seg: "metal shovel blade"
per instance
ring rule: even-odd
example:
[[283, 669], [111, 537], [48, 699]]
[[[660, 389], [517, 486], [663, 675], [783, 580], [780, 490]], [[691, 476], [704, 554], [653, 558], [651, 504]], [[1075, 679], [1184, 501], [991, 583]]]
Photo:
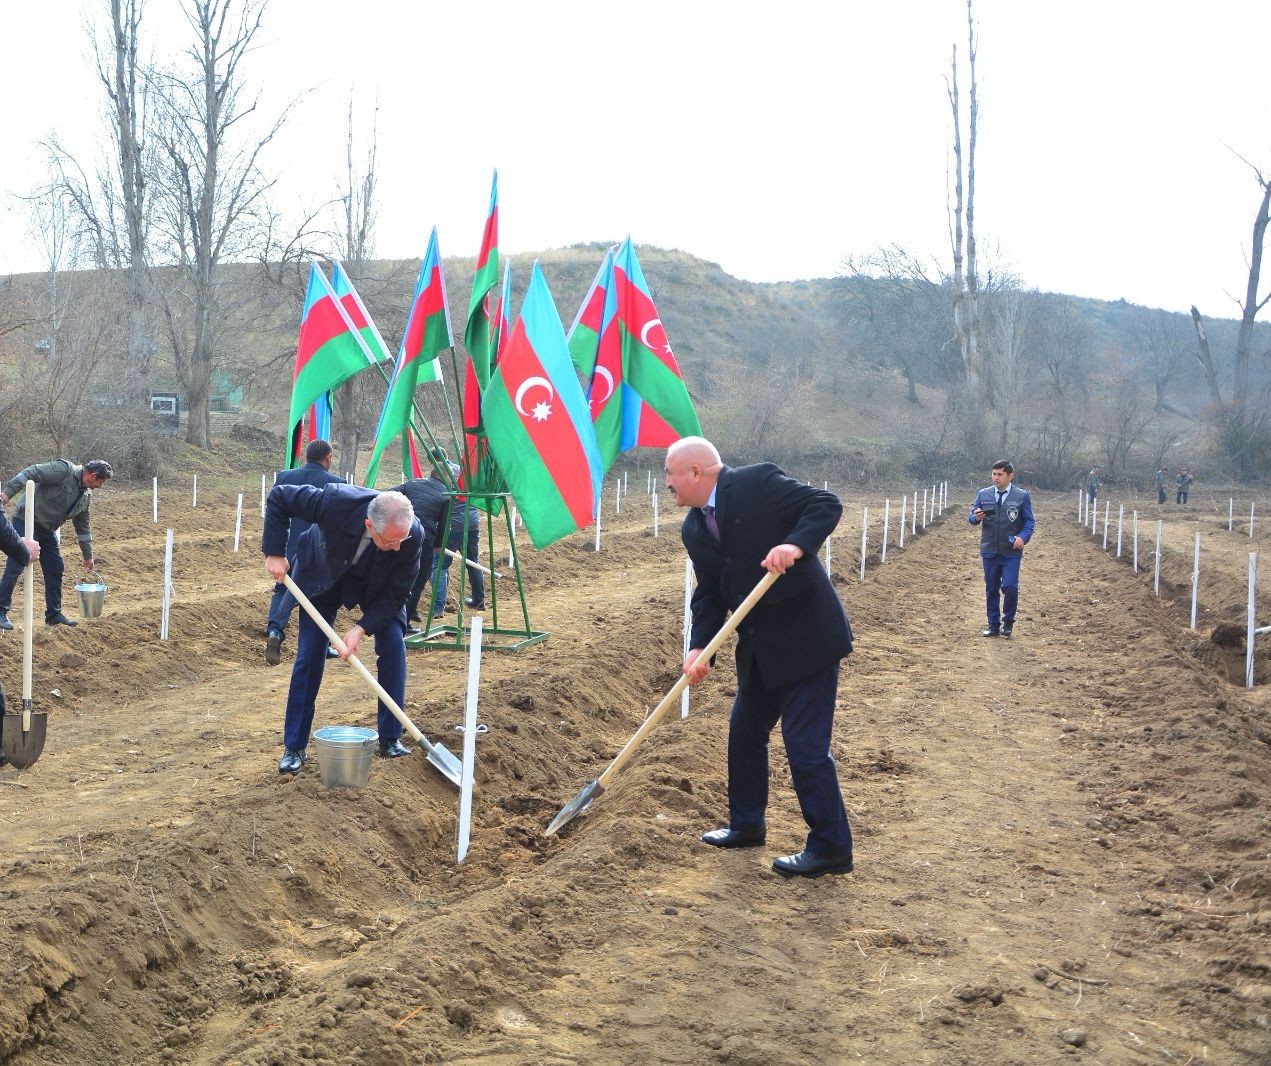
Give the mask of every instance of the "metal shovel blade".
[[425, 756], [428, 762], [432, 765], [458, 789], [462, 784], [462, 766], [458, 758], [441, 744], [430, 744], [421, 737], [420, 750]]
[[602, 794], [605, 789], [597, 778], [583, 788], [576, 797], [563, 807], [545, 830], [545, 836], [549, 837], [555, 835], [557, 831], [587, 809], [595, 798]]
[[[19, 769], [24, 769], [36, 762], [44, 749], [47, 725], [47, 715], [43, 712], [32, 712], [28, 702], [24, 701], [24, 713], [9, 713], [5, 711], [0, 718], [0, 746], [8, 763]], [[0, 693], [0, 711], [3, 711], [3, 695]]]

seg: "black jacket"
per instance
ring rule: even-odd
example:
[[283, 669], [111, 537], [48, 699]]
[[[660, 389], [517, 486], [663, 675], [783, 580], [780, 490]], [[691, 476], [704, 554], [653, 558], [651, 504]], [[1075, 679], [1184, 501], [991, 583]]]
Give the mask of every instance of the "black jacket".
[[292, 565], [294, 581], [309, 598], [336, 588], [341, 589], [343, 606], [360, 605], [364, 613], [358, 623], [366, 633], [375, 635], [394, 617], [406, 626], [405, 604], [418, 572], [424, 532], [417, 519], [412, 521], [410, 537], [398, 551], [379, 551], [372, 542], [366, 549], [374, 554], [365, 583], [351, 590], [343, 580], [350, 568], [362, 537], [369, 506], [377, 491], [338, 482], [324, 487], [277, 485], [269, 492], [261, 549], [266, 556], [279, 556], [285, 552], [288, 520], [299, 517], [313, 524], [300, 538]]
[[782, 687], [836, 663], [852, 651], [852, 633], [844, 609], [816, 553], [841, 518], [842, 505], [836, 496], [789, 478], [776, 465], [765, 463], [732, 469], [724, 466], [717, 483], [715, 507], [721, 540], [715, 541], [699, 508], [691, 508], [682, 525], [681, 537], [697, 573], [697, 586], [692, 598], [691, 647], [702, 649], [765, 574], [760, 562], [777, 544], [790, 543], [803, 548], [804, 556], [775, 582], [740, 626], [736, 651], [739, 685], [767, 689]]
[[[331, 473], [318, 462], [308, 462], [297, 468], [278, 471], [275, 484], [308, 485], [320, 488], [328, 484], [339, 484], [344, 483], [343, 479]], [[290, 523], [285, 556], [290, 559], [294, 557], [300, 537], [309, 527], [310, 523], [295, 516]]]
[[9, 521], [2, 509], [0, 509], [0, 550], [16, 561], [24, 565], [30, 561], [30, 555], [24, 539]]

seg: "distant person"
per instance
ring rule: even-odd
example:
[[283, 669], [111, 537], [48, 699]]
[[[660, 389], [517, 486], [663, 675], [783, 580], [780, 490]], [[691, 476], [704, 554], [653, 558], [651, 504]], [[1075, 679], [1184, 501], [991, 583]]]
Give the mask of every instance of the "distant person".
[[[463, 498], [456, 497], [452, 511], [448, 535], [445, 547], [451, 551], [459, 553], [463, 547], [465, 524], [467, 528], [467, 542], [465, 556], [470, 595], [464, 597], [465, 605], [475, 610], [484, 610], [484, 574], [473, 565], [479, 558], [481, 512]], [[433, 600], [433, 617], [444, 615], [448, 584], [448, 571], [454, 559], [451, 555], [445, 554], [441, 561], [441, 569]]]
[[1155, 479], [1155, 486], [1158, 498], [1158, 504], [1162, 505], [1166, 502], [1167, 496], [1167, 485], [1168, 467], [1162, 467], [1156, 472]]
[[[450, 498], [449, 489], [435, 467], [427, 478], [411, 479], [393, 488], [408, 498], [424, 532], [424, 538], [419, 571], [407, 600], [407, 618], [412, 632], [421, 632], [420, 626], [424, 622], [419, 613], [419, 601], [430, 579], [435, 563], [435, 552], [439, 539], [439, 528]], [[438, 449], [433, 452], [433, 459], [438, 463], [446, 463], [445, 453]], [[452, 473], [457, 474], [458, 467], [451, 463]]]
[[[306, 462], [300, 467], [277, 472], [274, 484], [309, 485], [320, 488], [326, 484], [342, 483], [343, 479], [330, 472], [332, 461], [332, 447], [326, 440], [315, 439], [306, 446]], [[296, 602], [283, 584], [277, 583], [274, 587], [267, 615], [265, 657], [268, 664], [274, 666], [280, 663], [281, 649], [288, 622]], [[293, 517], [290, 521], [285, 556], [290, 560], [294, 558], [300, 536], [309, 528], [310, 523], [299, 517]]]
[[1089, 504], [1093, 505], [1097, 497], [1098, 491], [1101, 486], [1100, 468], [1097, 464], [1091, 470], [1088, 475], [1087, 486], [1087, 499]]
[[1013, 464], [1000, 459], [991, 469], [992, 486], [978, 490], [968, 517], [969, 524], [981, 526], [980, 552], [986, 587], [987, 628], [981, 634], [985, 637], [1011, 637], [1017, 611], [1020, 567], [1024, 547], [1031, 538], [1035, 526], [1030, 493], [1013, 485]]
[[[361, 607], [361, 618], [342, 636], [347, 654], [357, 654], [363, 635], [374, 635], [379, 683], [400, 708], [405, 702], [405, 603], [416, 576], [424, 533], [404, 495], [337, 483], [320, 488], [308, 485], [277, 485], [269, 492], [262, 543], [266, 571], [278, 583], [290, 569], [295, 582], [326, 622], [333, 623], [339, 608]], [[280, 775], [298, 773], [305, 761], [317, 696], [323, 676], [328, 638], [307, 613], [302, 611], [286, 707]], [[401, 743], [402, 725], [386, 706], [379, 704], [377, 720], [380, 756], [391, 758], [409, 755], [411, 750]], [[296, 516], [313, 525], [299, 539], [293, 561], [285, 556], [289, 523]]]
[[[80, 466], [65, 460], [54, 460], [30, 466], [18, 472], [0, 491], [0, 507], [32, 480], [38, 485], [34, 516], [34, 538], [40, 546], [39, 560], [44, 579], [46, 625], [76, 626], [77, 622], [64, 615], [61, 609], [64, 565], [59, 546], [59, 528], [69, 519], [75, 528], [86, 572], [92, 570], [94, 564], [89, 514], [93, 490], [101, 487], [114, 475], [111, 465], [103, 460], [92, 460]], [[25, 564], [10, 556], [0, 582], [0, 630], [10, 630], [14, 627], [8, 617], [14, 588]], [[24, 527], [26, 495], [14, 513], [14, 524], [20, 528]]]
[[1195, 479], [1186, 467], [1182, 467], [1176, 479], [1176, 503], [1179, 505], [1187, 505], [1190, 488]]
[[783, 575], [756, 604], [738, 633], [735, 653], [737, 678], [728, 731], [728, 826], [703, 834], [702, 842], [718, 848], [753, 848], [765, 843], [769, 782], [769, 737], [779, 721], [791, 778], [808, 831], [804, 851], [773, 859], [772, 870], [786, 877], [849, 873], [853, 868], [853, 842], [830, 745], [841, 661], [852, 651], [852, 634], [842, 603], [816, 553], [842, 517], [839, 498], [788, 477], [771, 462], [727, 468], [711, 441], [688, 436], [671, 445], [665, 459], [665, 482], [680, 507], [689, 508], [680, 535], [699, 579], [692, 600], [691, 648], [682, 667], [691, 685], [701, 682], [711, 666], [700, 654], [728, 617], [768, 572]]
[[[40, 543], [32, 538], [25, 538], [19, 534], [9, 522], [3, 510], [0, 508], [0, 550], [23, 570], [31, 562], [38, 559], [40, 555]], [[6, 763], [5, 755], [0, 750], [0, 767]], [[0, 686], [0, 706], [3, 706], [3, 688]]]

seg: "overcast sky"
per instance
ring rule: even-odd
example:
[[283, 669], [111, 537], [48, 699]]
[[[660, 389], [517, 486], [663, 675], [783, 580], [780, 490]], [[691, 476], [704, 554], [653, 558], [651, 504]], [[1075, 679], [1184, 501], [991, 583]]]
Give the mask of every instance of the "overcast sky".
[[[477, 253], [493, 167], [500, 172], [501, 248], [511, 252], [621, 238], [689, 251], [742, 278], [763, 281], [834, 275], [845, 257], [891, 241], [948, 262], [947, 193], [951, 137], [946, 85], [952, 43], [965, 55], [965, 8], [956, 0], [896, 0], [769, 3], [643, 0], [632, 5], [585, 2], [405, 4], [400, 0], [271, 0], [250, 75], [262, 85], [264, 113], [301, 98], [283, 136], [265, 160], [284, 207], [318, 203], [334, 195], [342, 164], [349, 93], [365, 126], [378, 99], [380, 212], [375, 251], [382, 257], [420, 257], [434, 222], [446, 256]], [[1237, 314], [1259, 188], [1233, 149], [1271, 173], [1271, 95], [1267, 91], [1271, 6], [1266, 0], [977, 0], [981, 107], [977, 221], [980, 240], [1032, 287], [1183, 310], [1194, 301], [1209, 315]], [[99, 97], [81, 25], [106, 0], [9, 0], [0, 48], [0, 99], [7, 101], [0, 167], [0, 272], [37, 269], [41, 263], [18, 195], [37, 185], [44, 167], [38, 142], [54, 132], [87, 163], [103, 148]], [[149, 0], [146, 27], [158, 55], [173, 56], [183, 43], [177, 0]]]

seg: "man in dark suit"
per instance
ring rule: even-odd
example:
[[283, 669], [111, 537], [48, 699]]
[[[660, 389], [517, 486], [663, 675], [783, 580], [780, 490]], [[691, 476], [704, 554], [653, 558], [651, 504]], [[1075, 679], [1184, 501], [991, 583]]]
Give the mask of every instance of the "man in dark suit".
[[979, 490], [968, 516], [971, 525], [982, 524], [980, 550], [986, 588], [987, 627], [981, 634], [985, 637], [1011, 637], [1017, 610], [1020, 566], [1024, 547], [1031, 537], [1035, 528], [1030, 493], [1013, 485], [1013, 464], [1000, 459], [992, 468], [992, 486]]
[[[298, 468], [280, 471], [276, 475], [275, 484], [323, 486], [329, 484], [342, 483], [342, 479], [330, 472], [332, 449], [327, 441], [319, 439], [310, 442], [306, 449], [306, 463]], [[269, 665], [278, 665], [281, 657], [281, 647], [289, 618], [297, 602], [280, 582], [275, 585], [268, 610], [265, 658]], [[309, 528], [310, 523], [298, 517], [293, 517], [288, 531], [286, 554], [287, 559], [294, 558], [300, 536]]]
[[815, 876], [852, 871], [852, 837], [829, 748], [840, 663], [852, 650], [851, 629], [841, 603], [816, 554], [843, 511], [836, 496], [787, 477], [776, 465], [764, 463], [732, 469], [723, 465], [716, 447], [701, 437], [687, 437], [670, 446], [666, 460], [666, 486], [674, 492], [677, 505], [690, 508], [680, 534], [698, 577], [692, 600], [691, 646], [683, 671], [697, 685], [710, 669], [699, 653], [768, 570], [783, 575], [759, 601], [740, 628], [736, 650], [737, 690], [730, 717], [728, 744], [729, 827], [705, 833], [703, 842], [725, 848], [756, 846], [765, 843], [768, 794], [768, 741], [773, 727], [780, 721], [794, 787], [809, 832], [804, 851], [773, 860], [773, 870], [785, 876]]
[[[276, 485], [269, 494], [262, 543], [266, 569], [277, 582], [291, 569], [296, 583], [327, 622], [333, 622], [339, 607], [361, 606], [363, 616], [343, 636], [347, 654], [356, 654], [364, 634], [374, 635], [379, 683], [401, 707], [405, 696], [405, 602], [416, 577], [424, 535], [406, 496], [338, 483], [319, 488], [307, 485]], [[297, 773], [303, 764], [326, 657], [327, 638], [306, 612], [301, 615], [284, 725], [284, 754], [277, 767], [280, 773]], [[389, 758], [411, 753], [399, 740], [403, 726], [382, 703], [378, 705], [379, 754]], [[313, 524], [300, 538], [293, 561], [285, 557], [288, 522], [297, 517]]]

